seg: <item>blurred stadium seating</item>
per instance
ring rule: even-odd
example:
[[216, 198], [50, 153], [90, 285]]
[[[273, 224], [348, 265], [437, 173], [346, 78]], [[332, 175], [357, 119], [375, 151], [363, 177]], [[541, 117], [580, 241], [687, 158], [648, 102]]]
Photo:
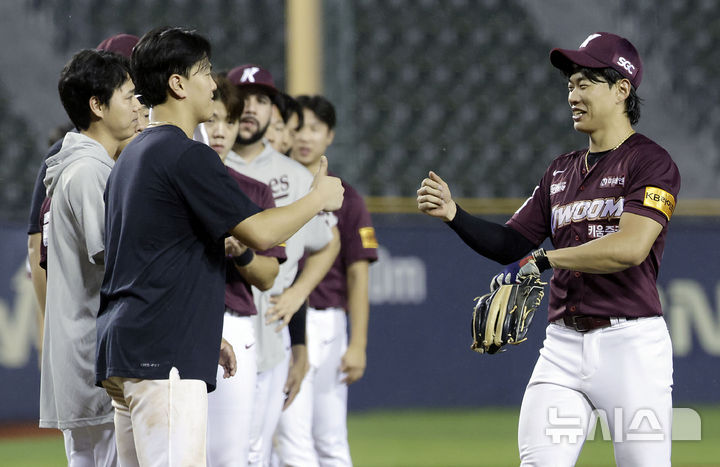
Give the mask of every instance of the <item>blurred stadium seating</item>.
[[[568, 110], [563, 104], [566, 95], [563, 77], [544, 59], [555, 42], [539, 32], [525, 0], [359, 0], [351, 2], [325, 0], [325, 92], [338, 107], [339, 121], [336, 143], [330, 151], [331, 167], [369, 196], [413, 196], [420, 180], [430, 167], [452, 182], [455, 195], [464, 197], [520, 197], [528, 194], [553, 156], [585, 144], [584, 137], [569, 130]], [[205, 33], [213, 42], [215, 70], [255, 61], [272, 70], [280, 87], [285, 84], [284, 0], [249, 1], [195, 0], [32, 0], [23, 3], [26, 10], [52, 12], [56, 26], [54, 45], [62, 55], [100, 42], [104, 37], [121, 31], [139, 34], [160, 24], [185, 25]], [[638, 31], [636, 43], [647, 63], [661, 61], [664, 74], [652, 77], [652, 88], [666, 100], [667, 123], [679, 119], [688, 131], [687, 140], [705, 134], [713, 147], [700, 156], [703, 169], [690, 176], [714, 181], [720, 169], [716, 148], [720, 142], [720, 87], [713, 85], [720, 69], [720, 3], [713, 0], [636, 0], [632, 2], [612, 2], [605, 7], [619, 26]], [[5, 102], [10, 90], [0, 87], [0, 115], [4, 145], [0, 146], [0, 220], [24, 221], [35, 171], [45, 148], [46, 133], [32, 138], [24, 121], [31, 117], [10, 112]]]

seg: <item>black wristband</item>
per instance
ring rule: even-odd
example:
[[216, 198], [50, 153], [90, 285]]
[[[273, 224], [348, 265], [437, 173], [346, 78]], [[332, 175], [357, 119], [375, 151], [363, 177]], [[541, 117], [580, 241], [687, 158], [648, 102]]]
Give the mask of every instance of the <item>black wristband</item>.
[[253, 260], [255, 255], [253, 250], [251, 248], [247, 248], [241, 255], [232, 257], [234, 264], [239, 267], [244, 267], [248, 265]]
[[552, 267], [547, 257], [546, 252], [542, 247], [538, 249], [533, 251], [532, 256], [540, 272], [542, 272]]

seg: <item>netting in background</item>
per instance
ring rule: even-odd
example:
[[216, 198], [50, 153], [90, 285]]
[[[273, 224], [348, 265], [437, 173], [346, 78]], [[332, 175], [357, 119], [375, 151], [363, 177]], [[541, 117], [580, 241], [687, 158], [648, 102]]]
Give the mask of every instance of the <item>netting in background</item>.
[[[197, 30], [210, 39], [213, 47], [213, 65], [216, 72], [247, 63], [260, 63], [273, 73], [279, 86], [284, 87], [285, 63], [284, 0], [278, 0], [81, 0], [30, 0], [18, 5], [18, 16], [22, 16], [23, 10], [51, 14], [55, 28], [52, 45], [59, 54], [68, 56], [81, 49], [94, 47], [107, 37], [122, 32], [140, 36], [152, 28], [163, 25], [181, 26]], [[32, 114], [22, 115], [10, 112], [6, 97], [10, 93], [0, 81], [0, 133], [3, 143], [0, 150], [0, 221], [25, 222], [28, 213], [32, 189], [37, 171], [47, 147], [46, 140], [53, 128], [44, 129], [38, 136], [28, 129]], [[21, 49], [14, 49], [12, 53], [22, 53]]]
[[[688, 138], [707, 136], [713, 147], [701, 152], [694, 152], [687, 157], [700, 158], [700, 162], [705, 168], [705, 172], [692, 174], [693, 183], [701, 183], [708, 177], [716, 179], [720, 176], [720, 160], [717, 149], [720, 145], [720, 87], [716, 85], [720, 69], [720, 3], [715, 0], [656, 1], [652, 0], [637, 0], [626, 4], [627, 12], [644, 26], [643, 42], [638, 45], [656, 57], [663, 57], [663, 75], [653, 76], [652, 80], [661, 80], [666, 86], [667, 109], [674, 113], [675, 123], [687, 128]], [[717, 197], [717, 191], [705, 193], [705, 197]], [[717, 189], [717, 181], [713, 184]], [[684, 177], [689, 182], [690, 177]]]
[[[374, 195], [413, 196], [422, 178], [432, 169], [453, 182], [454, 195], [463, 196], [524, 196], [537, 182], [552, 155], [581, 142], [569, 129], [569, 111], [563, 105], [566, 94], [564, 77], [544, 62], [550, 49], [540, 41], [525, 10], [512, 1], [404, 1], [364, 0], [351, 3], [354, 35], [352, 98], [348, 99], [342, 87], [327, 86], [339, 102], [352, 106], [341, 129], [352, 128], [353, 140], [331, 151], [331, 164], [338, 163], [342, 174], [357, 184], [361, 191]], [[333, 80], [333, 68], [327, 75], [328, 82]]]
[[[713, 0], [644, 0], [605, 2], [553, 0], [538, 6], [530, 0], [361, 0], [353, 2], [326, 1], [326, 90], [341, 108], [339, 128], [330, 161], [364, 193], [377, 196], [413, 196], [421, 180], [431, 168], [451, 182], [454, 195], [469, 197], [527, 197], [553, 156], [587, 145], [586, 137], [572, 131], [564, 79], [549, 63], [548, 52], [554, 46], [576, 47], [581, 38], [568, 42], [562, 31], [582, 29], [584, 35], [597, 30], [626, 31], [641, 51], [647, 70], [640, 96], [647, 99], [638, 129], [661, 141], [674, 157], [684, 176], [683, 197], [702, 198], [716, 197], [720, 167], [720, 88], [713, 85], [720, 70], [720, 2]], [[552, 26], [539, 31], [538, 12]], [[348, 67], [354, 71], [349, 79], [342, 70]]]
[[[564, 79], [547, 61], [548, 50], [559, 43], [547, 30], [540, 31], [527, 0], [324, 0], [324, 30], [325, 92], [338, 109], [337, 137], [329, 153], [331, 167], [367, 195], [413, 197], [420, 181], [431, 168], [451, 182], [456, 197], [520, 197], [528, 194], [551, 159], [562, 152], [586, 144], [584, 137], [571, 131]], [[662, 100], [662, 115], [643, 115], [641, 126], [652, 118], [665, 120], [654, 128], [656, 134], [669, 126], [682, 127], [682, 139], [704, 142], [706, 150], [677, 151], [676, 162], [687, 156], [700, 160], [696, 173], [682, 173], [695, 186], [716, 186], [720, 164], [716, 148], [720, 142], [720, 88], [714, 85], [720, 68], [720, 2], [709, 0], [638, 0], [631, 2], [611, 2], [605, 5], [614, 27], [630, 24], [646, 63], [661, 63], [662, 72], [651, 77], [640, 93], [654, 89], [653, 101]], [[181, 25], [199, 30], [212, 41], [214, 69], [221, 70], [243, 63], [260, 63], [273, 73], [280, 88], [285, 85], [284, 0], [28, 0], [18, 3], [19, 17], [38, 11], [53, 17], [52, 47], [63, 57], [84, 47], [93, 47], [106, 37], [123, 31], [140, 35], [158, 24]], [[18, 96], [0, 79], [0, 220], [25, 221], [34, 177], [52, 127], [39, 130], [33, 126], [34, 109], [10, 108], [8, 96]], [[572, 18], [562, 18], [563, 2], [558, 0], [540, 14], [553, 15], [559, 28]], [[22, 53], [22, 39], [11, 53]]]

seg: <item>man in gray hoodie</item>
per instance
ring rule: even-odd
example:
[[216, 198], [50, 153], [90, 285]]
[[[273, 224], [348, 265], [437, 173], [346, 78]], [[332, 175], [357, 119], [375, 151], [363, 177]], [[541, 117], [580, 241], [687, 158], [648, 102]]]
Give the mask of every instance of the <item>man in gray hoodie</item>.
[[113, 421], [114, 413], [109, 396], [103, 389], [95, 386], [96, 319], [100, 300], [100, 288], [104, 273], [104, 209], [103, 192], [121, 143], [136, 132], [140, 105], [136, 97], [127, 59], [112, 52], [85, 50], [76, 54], [62, 71], [58, 86], [61, 102], [78, 132], [67, 132], [59, 152], [47, 160], [48, 169], [44, 181], [50, 199], [50, 221], [47, 228], [47, 295], [41, 375], [40, 427], [63, 430], [68, 466], [114, 466], [117, 462]]

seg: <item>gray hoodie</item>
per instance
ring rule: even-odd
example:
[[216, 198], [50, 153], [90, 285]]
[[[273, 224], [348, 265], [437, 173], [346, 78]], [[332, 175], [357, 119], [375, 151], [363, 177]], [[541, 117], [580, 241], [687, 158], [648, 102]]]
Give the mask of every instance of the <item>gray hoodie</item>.
[[47, 195], [51, 197], [50, 220], [47, 230], [47, 294], [41, 376], [40, 427], [67, 429], [113, 422], [113, 411], [109, 398], [104, 390], [95, 386], [96, 317], [99, 306], [100, 288], [104, 273], [104, 189], [114, 161], [99, 142], [83, 134], [70, 132], [64, 138], [61, 150], [55, 155], [47, 159], [47, 172], [44, 181], [47, 188]]

